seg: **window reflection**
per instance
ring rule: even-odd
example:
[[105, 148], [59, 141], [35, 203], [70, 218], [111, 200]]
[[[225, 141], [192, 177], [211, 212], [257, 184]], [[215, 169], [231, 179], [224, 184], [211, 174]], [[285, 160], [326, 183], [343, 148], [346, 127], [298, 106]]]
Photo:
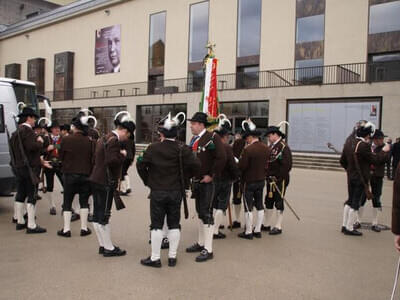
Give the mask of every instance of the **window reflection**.
[[369, 32], [371, 34], [396, 31], [400, 31], [400, 0], [391, 2], [375, 5], [370, 6], [370, 11]]
[[323, 60], [321, 59], [310, 59], [306, 60], [300, 60], [296, 61], [296, 83], [299, 84], [315, 84], [322, 83], [323, 77]]
[[296, 36], [296, 43], [319, 41], [324, 40], [324, 15], [323, 14], [317, 15], [307, 17], [299, 18], [297, 19]]
[[189, 49], [189, 63], [198, 62], [202, 61], [207, 52], [206, 46], [208, 42], [208, 19], [209, 5], [208, 1], [203, 2], [191, 5], [190, 10], [190, 26]]
[[238, 57], [243, 57], [248, 56], [259, 55], [260, 50], [261, 14], [261, 0], [239, 0], [238, 21], [238, 40], [237, 49]]
[[165, 42], [165, 35], [166, 13], [164, 12], [156, 14], [150, 16], [150, 22], [150, 60], [149, 64], [150, 68], [159, 67], [164, 66]]

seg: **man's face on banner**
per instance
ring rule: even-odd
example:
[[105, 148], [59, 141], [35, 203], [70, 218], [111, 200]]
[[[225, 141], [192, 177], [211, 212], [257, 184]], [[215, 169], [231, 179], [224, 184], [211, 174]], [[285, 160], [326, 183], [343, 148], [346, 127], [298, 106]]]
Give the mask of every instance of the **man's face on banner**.
[[108, 39], [108, 53], [110, 61], [114, 68], [120, 64], [120, 48], [121, 50], [120, 43], [120, 39], [118, 31], [116, 29], [112, 29], [114, 30], [111, 30]]

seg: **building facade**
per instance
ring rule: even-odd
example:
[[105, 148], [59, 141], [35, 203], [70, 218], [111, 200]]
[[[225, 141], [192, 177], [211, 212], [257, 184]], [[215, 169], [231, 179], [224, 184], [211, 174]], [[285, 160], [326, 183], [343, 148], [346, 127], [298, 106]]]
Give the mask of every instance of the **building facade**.
[[[233, 122], [235, 131], [239, 131], [243, 120], [250, 116], [261, 129], [287, 119], [291, 124], [287, 129], [289, 145], [297, 152], [330, 153], [326, 143], [331, 143], [340, 150], [344, 140], [359, 119], [371, 120], [390, 137], [400, 136], [399, 116], [400, 112], [400, 0], [281, 0], [277, 1], [255, 0], [102, 0], [86, 1], [82, 0], [63, 7], [58, 15], [37, 17], [29, 24], [17, 25], [0, 34], [0, 73], [10, 77], [16, 77], [36, 82], [39, 91], [50, 97], [57, 116], [66, 120], [80, 107], [93, 108], [103, 130], [111, 128], [113, 113], [119, 109], [128, 109], [137, 121], [137, 143], [148, 143], [156, 138], [155, 124], [169, 112], [185, 111], [190, 117], [198, 108], [204, 79], [202, 63], [208, 41], [216, 45], [215, 52], [218, 59], [218, 86], [221, 109]], [[182, 130], [181, 138], [189, 137], [191, 130]]]

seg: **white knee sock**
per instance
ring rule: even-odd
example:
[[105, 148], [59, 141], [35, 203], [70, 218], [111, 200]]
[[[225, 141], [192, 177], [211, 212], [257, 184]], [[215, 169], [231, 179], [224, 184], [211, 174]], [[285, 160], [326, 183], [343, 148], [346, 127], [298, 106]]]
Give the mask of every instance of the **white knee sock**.
[[71, 229], [71, 220], [72, 212], [70, 211], [65, 211], [63, 212], [64, 224], [63, 231], [64, 233], [70, 231]]
[[126, 175], [124, 179], [125, 180], [122, 180], [120, 184], [120, 188], [121, 192], [125, 193], [127, 189], [126, 186], [126, 180], [125, 182]]
[[199, 221], [198, 226], [198, 243], [200, 246], [204, 246], [205, 240], [204, 225], [202, 220], [201, 219], [197, 220]]
[[222, 221], [223, 215], [223, 211], [219, 209], [217, 209], [214, 216], [214, 234], [218, 234], [219, 232], [219, 227]]
[[277, 210], [277, 221], [275, 227], [276, 228], [281, 230], [282, 228], [283, 215], [283, 211], [279, 210]]
[[253, 229], [253, 216], [252, 212], [245, 212], [245, 234], [251, 234]]
[[266, 209], [264, 216], [265, 221], [264, 224], [265, 227], [271, 227], [272, 225], [273, 209]]
[[256, 225], [254, 231], [255, 232], [261, 232], [261, 227], [264, 220], [264, 210], [258, 210], [257, 213], [257, 218]]
[[356, 222], [361, 223], [362, 217], [363, 217], [364, 207], [360, 207], [357, 214]]
[[372, 225], [376, 225], [374, 226], [378, 225], [378, 220], [380, 209], [381, 208], [373, 208], [373, 214]]
[[350, 209], [351, 209], [349, 205], [346, 204], [344, 207], [343, 214], [343, 221], [342, 226], [344, 227], [348, 226], [347, 225], [349, 214]]
[[167, 217], [165, 217], [162, 231], [163, 233], [163, 238], [167, 238], [168, 236], [168, 228], [167, 221]]
[[17, 215], [17, 211], [18, 207], [17, 209], [17, 203], [19, 202], [15, 201], [14, 202], [14, 212], [13, 217], [14, 219], [18, 219]]
[[89, 203], [89, 214], [92, 215], [93, 215], [94, 211], [94, 203], [93, 196], [90, 196], [88, 201]]
[[19, 224], [25, 224], [25, 220], [23, 216], [24, 216], [24, 208], [25, 204], [21, 202], [16, 202], [16, 200], [14, 204], [16, 216], [17, 222]]
[[125, 179], [126, 187], [127, 191], [129, 189], [131, 189], [130, 183], [130, 179], [129, 175], [126, 175], [124, 179]]
[[35, 208], [33, 204], [29, 203], [27, 204], [28, 222], [28, 228], [33, 229], [35, 229], [37, 225], [36, 226], [35, 219]]
[[240, 222], [241, 205], [242, 204], [236, 204], [234, 205], [233, 205], [235, 213], [235, 220], [238, 222]]
[[352, 231], [354, 230], [354, 224], [356, 220], [357, 215], [357, 211], [353, 210], [355, 209], [350, 208], [347, 222], [346, 227], [347, 230]]
[[110, 250], [114, 250], [114, 246], [111, 239], [111, 231], [110, 224], [105, 224], [107, 225], [100, 225], [100, 230], [104, 246], [105, 249]]
[[87, 208], [81, 208], [80, 211], [81, 228], [82, 229], [86, 231], [87, 231], [88, 227], [87, 229], [87, 222], [89, 211], [89, 209]]
[[179, 229], [172, 229], [168, 231], [169, 249], [169, 258], [176, 258], [177, 254], [177, 250], [179, 245], [180, 237], [181, 234]]
[[53, 198], [53, 192], [49, 192], [48, 195], [48, 199], [50, 206], [50, 208], [54, 208], [56, 207], [55, 202], [55, 200]]
[[203, 224], [204, 238], [204, 248], [210, 253], [212, 253], [213, 249], [212, 248], [213, 237], [214, 229], [214, 225], [205, 224], [204, 226]]
[[162, 230], [158, 229], [155, 229], [151, 230], [151, 260], [154, 261], [160, 259], [161, 246], [163, 237], [163, 233]]
[[98, 241], [100, 247], [104, 247], [104, 244], [101, 232], [100, 224], [98, 223], [93, 222], [93, 226], [97, 237]]

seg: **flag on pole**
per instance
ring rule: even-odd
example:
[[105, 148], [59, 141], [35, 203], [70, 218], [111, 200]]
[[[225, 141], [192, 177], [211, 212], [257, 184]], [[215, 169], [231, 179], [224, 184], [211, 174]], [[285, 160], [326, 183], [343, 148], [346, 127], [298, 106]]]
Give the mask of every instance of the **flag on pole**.
[[200, 111], [204, 112], [211, 118], [215, 118], [219, 115], [219, 110], [217, 90], [217, 67], [218, 61], [215, 57], [213, 50], [214, 45], [209, 43], [206, 47], [210, 50], [204, 60], [205, 70], [205, 80], [204, 89], [201, 100], [200, 105]]

